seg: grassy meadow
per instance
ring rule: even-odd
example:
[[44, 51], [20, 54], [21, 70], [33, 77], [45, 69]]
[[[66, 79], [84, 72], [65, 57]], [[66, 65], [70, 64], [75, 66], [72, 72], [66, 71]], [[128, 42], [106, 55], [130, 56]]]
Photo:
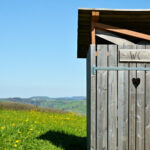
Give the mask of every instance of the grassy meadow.
[[85, 150], [86, 148], [86, 120], [85, 116], [79, 116], [72, 113], [56, 112], [50, 112], [38, 111], [34, 108], [35, 109], [27, 110], [12, 110], [0, 109], [0, 150], [16, 150], [14, 149], [21, 150]]

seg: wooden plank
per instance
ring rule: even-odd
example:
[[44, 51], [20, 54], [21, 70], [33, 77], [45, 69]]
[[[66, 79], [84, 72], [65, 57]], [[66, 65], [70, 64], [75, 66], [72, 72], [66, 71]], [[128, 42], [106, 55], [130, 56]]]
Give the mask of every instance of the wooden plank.
[[96, 37], [95, 33], [96, 31], [94, 25], [93, 27], [93, 23], [94, 23], [99, 21], [99, 17], [100, 13], [99, 11], [92, 11], [91, 24], [91, 44], [96, 44]]
[[[136, 122], [136, 150], [144, 150], [144, 122], [145, 118], [144, 118], [145, 102], [145, 91], [144, 93], [145, 89], [145, 72], [143, 71], [137, 71], [137, 78], [140, 78], [140, 83], [138, 87], [137, 88], [137, 108], [136, 112], [137, 110], [136, 119], [137, 119]], [[145, 47], [145, 45], [137, 45], [137, 49], [144, 49]], [[137, 63], [137, 67], [144, 67], [144, 64], [142, 63]]]
[[[136, 120], [135, 118], [136, 110], [135, 112], [136, 108], [136, 89], [133, 84], [132, 81], [133, 78], [136, 78], [136, 71], [129, 71], [129, 150], [136, 150], [135, 147], [135, 139], [136, 141], [135, 134], [135, 128], [136, 128], [135, 124]], [[130, 62], [129, 67], [136, 67], [136, 63], [131, 63]], [[136, 48], [136, 44], [135, 46], [130, 46], [131, 49], [135, 49]]]
[[[150, 148], [150, 71], [147, 71], [146, 74], [146, 81], [145, 79], [146, 83], [145, 82], [146, 86], [146, 99], [145, 104], [146, 102], [145, 107], [145, 150], [149, 150]], [[149, 49], [150, 47], [150, 45], [146, 45], [146, 48]], [[150, 67], [150, 66], [149, 62], [147, 65], [146, 63], [146, 67]]]
[[103, 20], [104, 21], [111, 20], [112, 22], [112, 20], [116, 21], [117, 20], [119, 22], [135, 22], [133, 21], [138, 22], [143, 22], [147, 20], [148, 22], [149, 20], [149, 15], [136, 15], [138, 14], [132, 15], [125, 15], [119, 14], [121, 15], [118, 14], [114, 15], [116, 14], [112, 15], [110, 15], [106, 14], [108, 15], [102, 14], [102, 16], [101, 16]]
[[114, 34], [110, 32], [98, 30], [96, 30], [96, 36], [111, 42], [112, 43], [119, 45], [134, 45], [134, 43], [130, 41], [120, 37], [119, 36]]
[[87, 99], [87, 108], [86, 112], [87, 116], [87, 150], [90, 150], [90, 141], [91, 137], [90, 139], [91, 127], [90, 119], [91, 121], [90, 107], [91, 103], [90, 105], [90, 91], [91, 93], [90, 88], [91, 90], [90, 86], [91, 74], [90, 57], [91, 50], [89, 47], [89, 50], [87, 54], [86, 64], [87, 78], [87, 87], [86, 91]]
[[144, 50], [146, 49], [137, 49], [139, 50], [135, 49], [120, 49], [120, 62], [150, 62], [150, 49]]
[[95, 52], [95, 46], [91, 45], [93, 46], [90, 46], [87, 57], [87, 149], [90, 150], [95, 150], [96, 143], [95, 142], [96, 138], [95, 136], [96, 132], [95, 128], [96, 124], [95, 116], [96, 112], [96, 99], [94, 95], [95, 95], [95, 87], [94, 89], [95, 85], [96, 79], [95, 80], [96, 77], [92, 75], [92, 68], [96, 61], [95, 56], [93, 56]]
[[[97, 71], [97, 150], [107, 150], [107, 71]], [[107, 66], [107, 45], [98, 45], [97, 48], [98, 53], [97, 60], [97, 65], [98, 67], [103, 66]]]
[[98, 22], [99, 20], [100, 12], [98, 11], [92, 11], [92, 21], [94, 22]]
[[134, 37], [143, 39], [148, 40], [150, 41], [150, 35], [134, 31], [130, 30], [117, 27], [108, 25], [107, 24], [97, 23], [93, 23], [93, 26], [97, 29], [103, 30], [110, 31], [126, 35]]
[[95, 33], [95, 29], [96, 28], [92, 27], [91, 32], [91, 44], [96, 44], [96, 38]]
[[[118, 71], [118, 150], [128, 150], [128, 71]], [[118, 66], [128, 67], [128, 64], [126, 63], [118, 63]], [[123, 48], [127, 48], [127, 46], [119, 46], [119, 49]]]
[[[108, 150], [117, 150], [117, 71], [109, 71], [108, 88]], [[109, 59], [108, 63], [109, 61], [109, 66], [115, 66], [116, 68], [117, 64], [117, 45], [109, 45]], [[103, 59], [105, 59], [104, 57]]]
[[96, 61], [95, 52], [96, 48], [95, 45], [91, 45], [90, 48], [90, 87], [89, 85], [90, 89], [87, 91], [90, 91], [90, 100], [89, 98], [90, 103], [89, 101], [90, 107], [89, 109], [90, 113], [90, 121], [89, 119], [90, 123], [90, 145], [89, 150], [96, 150], [96, 75], [93, 75], [92, 69], [95, 64], [96, 66]]

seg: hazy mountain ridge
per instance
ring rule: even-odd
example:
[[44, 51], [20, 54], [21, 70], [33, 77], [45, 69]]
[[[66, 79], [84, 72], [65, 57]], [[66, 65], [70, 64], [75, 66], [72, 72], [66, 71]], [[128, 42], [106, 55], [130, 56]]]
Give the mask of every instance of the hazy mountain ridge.
[[8, 98], [0, 98], [0, 100], [5, 100], [9, 101], [7, 100], [14, 101], [18, 101], [16, 102], [23, 101], [24, 102], [33, 101], [48, 100], [84, 100], [87, 98], [84, 96], [80, 96], [66, 97], [57, 97], [57, 98], [45, 96], [32, 96], [34, 97], [24, 98], [18, 97], [14, 97], [10, 98], [12, 97]]
[[7, 102], [13, 102], [26, 104], [30, 104], [41, 107], [48, 108], [55, 108], [55, 109], [71, 111], [83, 114], [85, 115], [86, 111], [86, 101], [84, 96], [80, 96], [66, 97], [53, 98], [45, 96], [33, 96], [35, 97], [25, 98], [21, 98], [17, 97], [11, 98], [0, 98], [0, 101]]

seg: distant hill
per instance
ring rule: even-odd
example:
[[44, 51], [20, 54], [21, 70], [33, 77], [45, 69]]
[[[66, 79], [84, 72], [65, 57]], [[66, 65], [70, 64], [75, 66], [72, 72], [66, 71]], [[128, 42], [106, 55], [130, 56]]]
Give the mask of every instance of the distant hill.
[[28, 98], [32, 100], [38, 100], [36, 101], [41, 100], [55, 100], [57, 98], [53, 98], [45, 96], [36, 96]]
[[72, 97], [60, 97], [55, 99], [62, 100], [85, 100], [87, 98], [83, 96], [74, 96]]
[[60, 114], [66, 113], [67, 113], [67, 112], [56, 109], [46, 108], [37, 107], [37, 106], [29, 104], [25, 104], [13, 102], [0, 102], [0, 111], [1, 109], [12, 110], [33, 110], [45, 112], [62, 113]]
[[69, 111], [83, 114], [84, 116], [86, 113], [86, 102], [85, 97], [81, 96], [67, 97], [51, 98], [52, 97], [42, 96], [33, 96], [35, 97], [25, 98], [21, 98], [17, 97], [11, 98], [1, 98], [0, 101], [5, 102], [12, 102], [26, 104], [31, 104], [35, 106], [37, 106], [45, 108], [50, 108], [57, 109], [65, 111]]

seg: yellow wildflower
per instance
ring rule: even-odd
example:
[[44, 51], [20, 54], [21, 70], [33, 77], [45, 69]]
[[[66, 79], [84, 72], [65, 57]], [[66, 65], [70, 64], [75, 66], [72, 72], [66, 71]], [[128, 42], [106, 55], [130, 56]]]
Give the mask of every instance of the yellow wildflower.
[[15, 123], [13, 123], [12, 126], [15, 126]]
[[16, 143], [19, 143], [20, 141], [21, 140], [16, 140]]
[[19, 131], [17, 132], [20, 134], [23, 132]]
[[4, 126], [2, 126], [1, 129], [3, 130], [7, 127]]
[[14, 144], [14, 147], [17, 147], [17, 144]]
[[25, 122], [28, 122], [30, 120], [26, 119]]

